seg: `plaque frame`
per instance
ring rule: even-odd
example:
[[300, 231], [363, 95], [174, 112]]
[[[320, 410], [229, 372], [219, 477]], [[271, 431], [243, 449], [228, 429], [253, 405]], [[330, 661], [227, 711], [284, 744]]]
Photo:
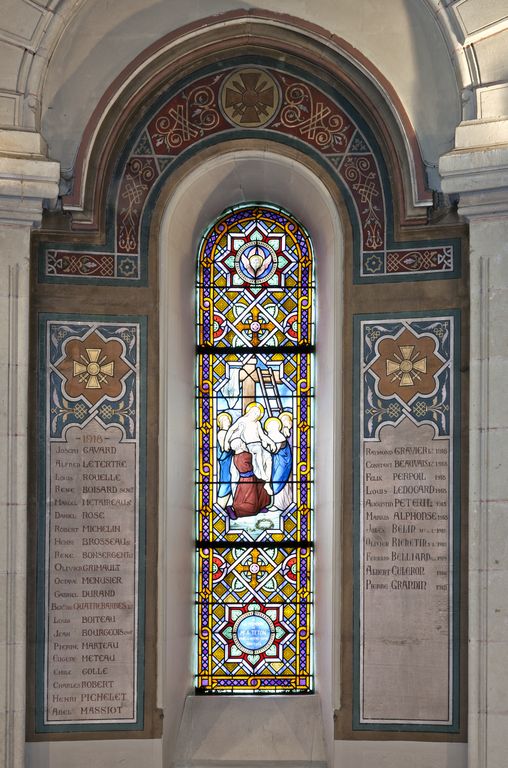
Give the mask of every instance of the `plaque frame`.
[[[38, 473], [36, 506], [37, 532], [35, 537], [36, 565], [36, 579], [33, 635], [35, 644], [33, 666], [33, 737], [60, 736], [67, 739], [71, 735], [79, 738], [120, 736], [129, 734], [141, 736], [146, 727], [145, 648], [147, 562], [147, 453], [148, 426], [147, 409], [148, 388], [147, 383], [148, 359], [148, 319], [146, 315], [95, 315], [90, 313], [40, 312], [37, 318], [37, 356], [38, 364], [37, 399], [38, 403], [36, 452]], [[49, 466], [47, 439], [47, 421], [49, 367], [46, 328], [49, 321], [94, 327], [133, 325], [137, 326], [138, 334], [136, 385], [139, 402], [137, 413], [136, 467], [138, 475], [137, 510], [137, 563], [135, 568], [137, 584], [136, 629], [136, 657], [134, 661], [135, 719], [129, 722], [66, 722], [50, 724], [44, 722], [44, 696], [46, 612], [45, 600], [46, 524], [47, 505], [45, 500]]]
[[[382, 312], [353, 315], [353, 525], [353, 630], [352, 645], [353, 667], [352, 716], [352, 732], [359, 732], [363, 738], [366, 733], [384, 733], [393, 738], [394, 734], [447, 734], [456, 736], [461, 730], [461, 599], [462, 585], [461, 562], [462, 534], [461, 507], [462, 503], [461, 478], [461, 310], [445, 308], [402, 312]], [[449, 625], [452, 636], [450, 645], [449, 660], [452, 667], [449, 697], [451, 716], [449, 724], [404, 722], [395, 722], [394, 717], [388, 722], [361, 722], [361, 711], [360, 666], [361, 662], [360, 643], [360, 546], [360, 517], [362, 513], [360, 506], [360, 486], [362, 470], [361, 444], [360, 381], [363, 373], [360, 355], [362, 347], [361, 330], [363, 322], [416, 321], [450, 319], [453, 325], [453, 339], [450, 349], [451, 366], [453, 370], [453, 387], [450, 394], [453, 416], [450, 437], [452, 479], [450, 485], [449, 509], [452, 517], [452, 537], [448, 547], [453, 563], [450, 571], [453, 593], [449, 600], [452, 610]]]

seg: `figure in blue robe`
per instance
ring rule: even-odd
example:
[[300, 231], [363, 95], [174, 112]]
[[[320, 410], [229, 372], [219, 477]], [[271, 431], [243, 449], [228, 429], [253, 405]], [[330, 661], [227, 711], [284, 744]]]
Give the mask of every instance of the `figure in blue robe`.
[[225, 436], [232, 422], [232, 417], [228, 412], [224, 411], [217, 415], [217, 425], [218, 427], [216, 452], [219, 471], [218, 474], [218, 479], [217, 502], [224, 510], [230, 500], [232, 492], [231, 471], [232, 458], [234, 453], [231, 449], [225, 450], [224, 445]]
[[272, 456], [272, 481], [273, 491], [275, 495], [281, 492], [288, 481], [292, 471], [292, 454], [290, 446], [286, 439], [283, 444], [279, 444], [278, 449]]
[[290, 432], [284, 426], [280, 418], [274, 417], [267, 419], [264, 426], [269, 436], [276, 445], [276, 449], [272, 456], [272, 478], [271, 482], [273, 489], [273, 506], [280, 510], [286, 509], [292, 501], [292, 490], [291, 486], [288, 482], [292, 474], [293, 467], [291, 446], [288, 439]]
[[227, 451], [223, 449], [218, 444], [217, 449], [217, 457], [219, 465], [219, 483], [217, 496], [221, 499], [230, 495], [232, 490], [231, 481], [231, 465], [233, 454], [231, 450]]

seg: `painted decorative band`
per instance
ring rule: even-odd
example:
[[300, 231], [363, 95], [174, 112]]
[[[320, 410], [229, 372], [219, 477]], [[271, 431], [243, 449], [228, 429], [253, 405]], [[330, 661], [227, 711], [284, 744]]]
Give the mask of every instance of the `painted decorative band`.
[[333, 175], [345, 198], [355, 232], [354, 279], [357, 283], [457, 277], [460, 267], [460, 245], [458, 241], [394, 244], [392, 198], [389, 175], [377, 141], [359, 114], [345, 99], [321, 81], [312, 82], [308, 74], [286, 66], [284, 72], [271, 65], [243, 64], [231, 62], [202, 70], [161, 97], [144, 121], [137, 126], [119, 163], [109, 195], [107, 235], [108, 249], [95, 252], [93, 247], [41, 245], [38, 279], [43, 282], [70, 282], [100, 284], [145, 285], [147, 278], [147, 258], [146, 237], [155, 194], [169, 174], [191, 153], [218, 140], [251, 138], [271, 139], [298, 147], [312, 155]]

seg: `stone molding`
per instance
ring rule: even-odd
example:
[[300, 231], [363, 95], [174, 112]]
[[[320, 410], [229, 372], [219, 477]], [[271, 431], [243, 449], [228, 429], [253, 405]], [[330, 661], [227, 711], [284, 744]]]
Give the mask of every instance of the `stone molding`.
[[60, 173], [59, 163], [47, 160], [45, 156], [46, 146], [41, 134], [25, 131], [0, 131], [0, 225], [38, 226], [41, 220], [43, 204], [52, 205], [57, 199]]
[[[61, 36], [70, 20], [88, 0], [20, 0], [5, 8], [0, 21], [0, 47], [4, 56], [2, 62], [4, 71], [0, 71], [0, 108], [3, 124], [7, 126], [22, 126], [35, 130], [40, 124], [40, 101], [45, 75], [53, 52]], [[12, 69], [13, 63], [16, 71], [15, 88], [9, 80], [8, 74]]]
[[491, 119], [487, 120], [480, 119], [476, 120], [464, 120], [457, 126], [455, 134], [455, 150], [475, 149], [491, 147], [508, 144], [508, 119]]
[[497, 218], [508, 215], [508, 120], [495, 122], [500, 129], [499, 138], [505, 138], [507, 143], [477, 145], [484, 135], [490, 131], [492, 126], [484, 123], [483, 131], [477, 123], [471, 127], [474, 131], [474, 145], [468, 147], [470, 134], [467, 142], [464, 134], [459, 132], [460, 128], [466, 130], [463, 124], [459, 125], [457, 138], [462, 141], [462, 145], [441, 157], [439, 165], [443, 191], [449, 194], [456, 193], [460, 194], [459, 212], [466, 217]]
[[455, 149], [442, 157], [439, 166], [445, 192], [459, 194], [459, 212], [470, 220], [470, 284], [471, 288], [470, 385], [469, 586], [469, 726], [468, 767], [477, 768], [505, 765], [505, 756], [500, 751], [502, 734], [506, 734], [506, 718], [492, 702], [492, 681], [495, 653], [498, 657], [503, 645], [495, 634], [495, 625], [492, 616], [496, 595], [494, 578], [499, 578], [505, 565], [493, 559], [494, 537], [491, 519], [496, 505], [506, 495], [506, 482], [495, 485], [492, 469], [494, 451], [501, 467], [503, 460], [496, 437], [500, 434], [494, 404], [496, 393], [504, 390], [500, 372], [506, 363], [502, 344], [495, 346], [494, 338], [503, 338], [505, 331], [499, 324], [506, 293], [506, 234], [508, 230], [508, 120], [463, 122], [457, 129]]
[[28, 437], [26, 424], [28, 415], [27, 392], [29, 358], [28, 337], [29, 273], [29, 249], [30, 229], [26, 219], [19, 225], [21, 218], [15, 208], [20, 198], [4, 198], [13, 210], [3, 211], [4, 200], [0, 197], [0, 318], [4, 342], [4, 350], [0, 364], [0, 385], [5, 406], [0, 413], [0, 435], [2, 439], [2, 448], [0, 452], [0, 536], [4, 556], [0, 565], [0, 600], [2, 604], [2, 635], [0, 639], [0, 665], [4, 671], [0, 690], [0, 764], [12, 768], [23, 768], [25, 725], [25, 657], [26, 651], [25, 628], [26, 565], [27, 443]]

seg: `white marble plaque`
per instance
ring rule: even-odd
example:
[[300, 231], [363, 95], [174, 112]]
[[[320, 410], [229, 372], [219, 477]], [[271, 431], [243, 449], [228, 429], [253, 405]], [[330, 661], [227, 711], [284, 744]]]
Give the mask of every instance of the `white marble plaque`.
[[448, 546], [449, 530], [449, 503], [450, 453], [448, 440], [434, 440], [433, 428], [425, 425], [418, 427], [404, 419], [397, 427], [386, 426], [381, 429], [379, 442], [364, 443], [363, 460], [362, 577], [362, 647], [363, 719], [384, 721], [388, 712], [392, 721], [449, 721], [449, 668], [450, 640], [449, 613], [450, 567]]
[[65, 443], [52, 442], [50, 450], [50, 497], [47, 539], [47, 704], [46, 722], [69, 720], [135, 719], [136, 596], [137, 532], [136, 497], [136, 445], [121, 443], [122, 431], [114, 426], [106, 429], [93, 422], [82, 429], [74, 427], [67, 430]]

